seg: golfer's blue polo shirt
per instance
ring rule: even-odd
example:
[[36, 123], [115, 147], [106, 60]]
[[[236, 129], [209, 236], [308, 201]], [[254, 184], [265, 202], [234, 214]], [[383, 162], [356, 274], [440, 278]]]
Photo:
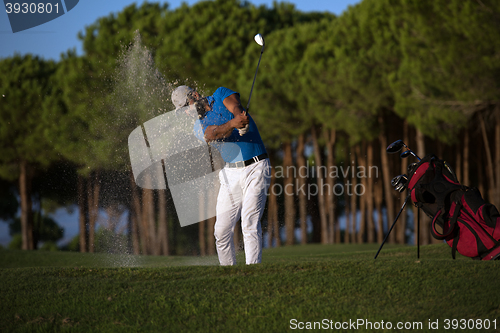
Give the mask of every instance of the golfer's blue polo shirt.
[[[217, 148], [225, 162], [231, 163], [248, 160], [256, 156], [266, 153], [266, 150], [256, 125], [251, 116], [249, 114], [249, 131], [241, 137], [238, 130], [234, 129], [230, 136], [223, 139], [211, 142], [211, 145]], [[207, 112], [204, 118], [196, 122], [194, 128], [195, 134], [200, 140], [204, 140], [203, 137], [208, 126], [216, 125], [219, 126], [224, 124], [234, 118], [234, 115], [227, 109], [223, 103], [224, 99], [233, 94], [240, 94], [227, 88], [221, 87], [216, 90], [212, 96], [208, 96], [207, 98], [212, 107], [211, 111]]]

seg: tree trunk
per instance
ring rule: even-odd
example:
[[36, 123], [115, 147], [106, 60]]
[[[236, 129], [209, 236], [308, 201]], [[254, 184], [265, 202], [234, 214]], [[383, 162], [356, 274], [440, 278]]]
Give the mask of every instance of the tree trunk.
[[210, 256], [215, 254], [216, 253], [215, 244], [215, 238], [214, 234], [215, 230], [215, 216], [210, 218], [209, 217], [207, 224], [208, 224], [207, 229], [208, 236], [207, 245], [207, 252]]
[[159, 200], [159, 211], [158, 232], [159, 236], [158, 237], [158, 245], [160, 249], [160, 254], [165, 255], [169, 255], [168, 231], [167, 203], [166, 196], [166, 190], [158, 190]]
[[[366, 209], [367, 203], [367, 196], [363, 195], [364, 196], [357, 196], [355, 189], [358, 187], [353, 187], [353, 196], [355, 196], [359, 199], [360, 211], [360, 225], [359, 230], [357, 234], [357, 243], [362, 244], [365, 240], [365, 234], [367, 215]], [[356, 149], [358, 160], [358, 166], [356, 169], [357, 173], [363, 170], [359, 167], [364, 167], [366, 164], [366, 160], [365, 155], [360, 152], [365, 150], [365, 143], [356, 145]], [[367, 188], [367, 179], [360, 173], [360, 181], [362, 190]]]
[[350, 238], [351, 222], [352, 224], [351, 217], [351, 202], [350, 197], [347, 190], [350, 183], [349, 168], [351, 164], [351, 158], [349, 152], [349, 147], [347, 147], [345, 151], [345, 160], [344, 169], [346, 169], [346, 173], [344, 179], [344, 190], [345, 212], [345, 218], [344, 243], [346, 244], [350, 243]]
[[151, 187], [152, 178], [147, 177], [146, 182], [146, 188], [142, 188], [143, 198], [142, 202], [143, 206], [142, 209], [143, 215], [142, 219], [143, 229], [141, 232], [141, 234], [143, 230], [147, 237], [146, 244], [145, 248], [147, 248], [146, 254], [158, 255], [158, 249], [156, 239], [155, 214], [155, 210], [154, 195], [153, 190], [147, 188]]
[[274, 233], [276, 232], [274, 228], [274, 213], [276, 202], [275, 198], [276, 198], [274, 190], [275, 180], [275, 169], [271, 167], [271, 175], [269, 191], [267, 203], [267, 238], [268, 248], [272, 248]]
[[201, 256], [206, 256], [206, 237], [205, 233], [206, 225], [206, 221], [204, 220], [198, 223], [198, 230], [200, 253]]
[[425, 155], [425, 137], [423, 133], [417, 128], [416, 131], [416, 137], [417, 151], [417, 155], [421, 157], [422, 159]]
[[273, 247], [273, 239], [275, 239], [276, 247], [281, 247], [281, 242], [279, 228], [277, 199], [275, 186], [276, 182], [276, 172], [275, 168], [271, 168], [271, 178], [269, 190], [268, 207], [268, 241], [269, 247]]
[[328, 244], [328, 224], [326, 208], [325, 201], [325, 196], [322, 195], [324, 182], [323, 174], [321, 171], [322, 162], [321, 161], [321, 153], [318, 141], [317, 129], [314, 125], [312, 128], [312, 134], [314, 150], [315, 160], [315, 165], [317, 181], [317, 186], [318, 192], [317, 196], [320, 215], [321, 229], [321, 244]]
[[364, 196], [366, 198], [367, 222], [367, 231], [368, 235], [367, 239], [368, 243], [374, 243], [375, 237], [375, 223], [373, 218], [374, 208], [374, 181], [371, 168], [373, 165], [373, 142], [369, 142], [367, 148], [366, 181], [367, 187]]
[[198, 204], [198, 209], [200, 214], [199, 217], [201, 221], [201, 222], [198, 223], [198, 234], [200, 253], [201, 257], [206, 255], [206, 239], [205, 230], [206, 228], [205, 223], [206, 225], [205, 220], [201, 220], [204, 215], [205, 211], [205, 209], [203, 193], [199, 193]]
[[[480, 170], [477, 174], [478, 189], [479, 191], [483, 196], [483, 198], [486, 198], [485, 193], [486, 195], [486, 190], [485, 183], [488, 184], [487, 177], [481, 168]], [[485, 161], [485, 154], [484, 150], [481, 149], [478, 153], [479, 157], [478, 158], [479, 163], [484, 167]]]
[[382, 203], [383, 199], [383, 186], [380, 180], [377, 180], [374, 185], [374, 194], [375, 204], [377, 212], [377, 243], [381, 244], [383, 241], [384, 236], [383, 227]]
[[494, 200], [491, 201], [496, 207], [500, 207], [500, 107], [498, 104], [495, 108], [495, 143], [494, 141], [495, 147], [495, 191]]
[[150, 210], [152, 198], [152, 190], [142, 188], [142, 202], [141, 213], [142, 213], [140, 226], [141, 225], [140, 231], [141, 237], [141, 241], [143, 250], [143, 254], [152, 254], [152, 241], [150, 237], [151, 235], [149, 229], [149, 220]]
[[79, 175], [78, 176], [77, 192], [78, 197], [79, 215], [79, 244], [80, 252], [84, 253], [87, 252], [87, 234], [88, 216], [86, 213], [88, 210], [87, 209], [85, 190], [85, 180], [83, 176]]
[[208, 255], [215, 255], [216, 253], [215, 240], [214, 233], [214, 229], [216, 218], [217, 217], [213, 217], [208, 219], [208, 239], [207, 243], [208, 251], [207, 250]]
[[469, 160], [470, 156], [469, 143], [469, 132], [467, 128], [465, 129], [464, 138], [463, 161], [463, 185], [470, 186], [469, 169]]
[[459, 140], [455, 147], [456, 151], [455, 156], [456, 154], [456, 157], [455, 164], [453, 168], [459, 182], [463, 180], [462, 173], [463, 172], [462, 165], [463, 158], [462, 153], [463, 150], [461, 144], [461, 140]]
[[334, 194], [334, 187], [337, 179], [328, 172], [333, 170], [335, 165], [335, 153], [334, 148], [336, 140], [336, 132], [334, 128], [329, 131], [325, 130], [325, 139], [327, 146], [327, 175], [326, 173], [328, 187], [328, 191], [325, 198], [328, 217], [328, 226], [329, 232], [328, 243], [334, 243], [336, 235], [338, 232], [336, 229], [336, 214], [335, 216], [336, 208], [336, 198]]
[[[392, 191], [394, 191], [391, 185], [391, 179], [390, 173], [389, 160], [387, 157], [386, 146], [387, 148], [387, 141], [384, 134], [380, 134], [380, 146], [381, 148], [380, 155], [382, 162], [382, 183], [384, 188], [384, 192], [385, 204], [387, 211], [387, 232], [389, 232], [390, 225], [393, 223], [395, 214], [394, 213], [394, 202], [392, 199]], [[384, 229], [384, 224], [382, 222], [382, 233]]]
[[305, 135], [303, 133], [299, 135], [297, 142], [297, 167], [298, 171], [297, 176], [297, 191], [299, 202], [299, 216], [300, 220], [301, 240], [301, 244], [307, 244], [307, 203], [306, 190], [302, 191], [299, 189], [303, 189], [307, 188], [307, 176], [308, 172], [305, 158], [304, 153], [305, 139]]
[[[383, 177], [382, 180], [384, 189], [386, 206], [387, 212], [387, 230], [389, 230], [390, 226], [393, 222], [395, 215], [395, 208], [393, 199], [392, 194], [393, 189], [390, 182], [392, 178], [390, 174], [390, 166], [389, 161], [387, 155], [386, 148], [388, 145], [386, 134], [382, 131], [379, 136], [379, 140], [381, 145], [380, 156], [381, 156], [382, 172]], [[383, 125], [383, 118], [379, 116], [379, 124]], [[383, 222], [382, 224], [382, 231], [383, 229]]]
[[[396, 235], [396, 242], [400, 244], [404, 244], [406, 236], [405, 234], [407, 222], [407, 213], [405, 209], [402, 213], [395, 227]], [[409, 135], [408, 124], [405, 119], [403, 127], [404, 134], [403, 135], [403, 140], [405, 143], [409, 142]], [[403, 158], [405, 159], [401, 159], [401, 174], [407, 174], [408, 158]], [[407, 194], [402, 194], [401, 192], [399, 200], [399, 206], [403, 206]], [[393, 221], [390, 222], [393, 223]], [[394, 194], [394, 189], [393, 192]]]
[[140, 228], [139, 224], [141, 219], [141, 205], [139, 196], [137, 191], [137, 187], [132, 172], [129, 172], [132, 197], [131, 202], [131, 209], [130, 213], [131, 217], [131, 236], [133, 252], [134, 254], [138, 255], [141, 253], [140, 240]]
[[99, 210], [99, 202], [100, 184], [99, 171], [93, 171], [93, 180], [91, 175], [87, 184], [91, 186], [87, 186], [88, 199], [89, 213], [88, 211], [89, 219], [89, 252], [94, 253], [95, 251], [95, 246], [94, 242], [95, 234], [95, 228], [98, 216]]
[[21, 200], [21, 223], [22, 245], [22, 250], [34, 250], [33, 220], [32, 201], [31, 197], [32, 175], [29, 165], [27, 161], [21, 161], [20, 166], [19, 189]]
[[493, 194], [495, 193], [494, 189], [495, 189], [497, 183], [495, 177], [493, 162], [492, 154], [491, 152], [488, 138], [484, 119], [480, 114], [479, 116], [483, 141], [485, 147], [485, 151], [487, 160], [487, 172], [489, 179], [488, 183], [492, 185], [488, 189], [488, 200], [493, 203], [494, 198]]
[[[118, 203], [114, 202], [110, 204], [105, 208], [107, 220], [103, 221], [102, 226], [112, 232], [113, 237], [114, 236], [122, 234], [125, 230], [126, 227], [122, 226], [119, 226], [120, 218], [123, 213], [123, 211]], [[122, 249], [117, 247], [116, 243], [108, 244], [114, 247], [113, 250], [118, 253], [122, 251]]]
[[285, 217], [286, 245], [293, 245], [295, 242], [294, 231], [295, 233], [295, 208], [293, 182], [294, 184], [294, 169], [291, 142], [287, 142], [283, 144], [284, 157], [283, 162], [283, 168], [285, 173], [283, 193], [284, 193]]
[[358, 212], [357, 203], [357, 196], [353, 194], [355, 189], [357, 185], [357, 179], [355, 171], [355, 167], [357, 163], [356, 149], [351, 146], [352, 162], [350, 166], [351, 168], [351, 186], [350, 201], [351, 219], [350, 242], [355, 244], [357, 241], [357, 210]]

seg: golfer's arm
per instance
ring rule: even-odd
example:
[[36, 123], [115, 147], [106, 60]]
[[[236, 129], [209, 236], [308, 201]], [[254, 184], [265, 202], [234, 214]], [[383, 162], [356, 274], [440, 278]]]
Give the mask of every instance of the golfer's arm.
[[[218, 126], [214, 125], [208, 126], [205, 132], [205, 140], [208, 142], [220, 139], [222, 139], [231, 135], [232, 131], [236, 128], [231, 120], [226, 123], [222, 125]], [[234, 115], [240, 114], [245, 111], [241, 104], [240, 99], [238, 94], [234, 93], [223, 100], [225, 107]]]
[[233, 119], [220, 126], [214, 125], [208, 126], [205, 132], [205, 140], [208, 142], [224, 138], [230, 136], [235, 127], [233, 124]]
[[224, 104], [227, 109], [236, 116], [238, 114], [239, 114], [246, 111], [245, 110], [241, 104], [239, 95], [235, 93], [225, 98], [223, 101]]

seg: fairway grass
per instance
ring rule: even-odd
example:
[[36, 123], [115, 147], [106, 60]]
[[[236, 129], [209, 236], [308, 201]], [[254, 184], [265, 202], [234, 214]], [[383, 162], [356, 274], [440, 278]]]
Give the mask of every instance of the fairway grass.
[[[480, 262], [459, 256], [456, 261], [451, 259], [450, 248], [444, 244], [423, 246], [418, 261], [415, 247], [397, 247], [386, 245], [377, 259], [373, 260], [378, 244], [360, 245], [315, 245], [284, 247], [264, 250], [262, 265], [245, 266], [242, 252], [238, 255], [239, 265], [232, 267], [219, 267], [215, 256], [203, 257], [174, 257], [130, 256], [32, 251], [0, 251], [0, 332], [47, 332], [60, 331], [83, 332], [276, 332], [299, 331], [299, 327], [334, 331], [453, 332], [453, 325], [469, 325], [469, 332], [500, 331], [500, 293], [496, 285], [500, 275], [500, 262]], [[396, 329], [399, 323], [404, 329]], [[431, 324], [439, 329], [430, 329]]]

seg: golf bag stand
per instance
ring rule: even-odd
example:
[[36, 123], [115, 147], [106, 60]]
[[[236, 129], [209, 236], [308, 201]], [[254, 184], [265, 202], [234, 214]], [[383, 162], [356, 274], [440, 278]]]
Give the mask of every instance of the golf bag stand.
[[[393, 223], [383, 241], [374, 258], [375, 259], [377, 258], [381, 250], [388, 238], [391, 232], [400, 216], [406, 206], [411, 197], [410, 193], [406, 198], [402, 206]], [[419, 235], [417, 237], [418, 248], [417, 252], [417, 256], [419, 259]], [[419, 220], [418, 222], [418, 227], [419, 225]], [[419, 234], [419, 230], [418, 233]]]

